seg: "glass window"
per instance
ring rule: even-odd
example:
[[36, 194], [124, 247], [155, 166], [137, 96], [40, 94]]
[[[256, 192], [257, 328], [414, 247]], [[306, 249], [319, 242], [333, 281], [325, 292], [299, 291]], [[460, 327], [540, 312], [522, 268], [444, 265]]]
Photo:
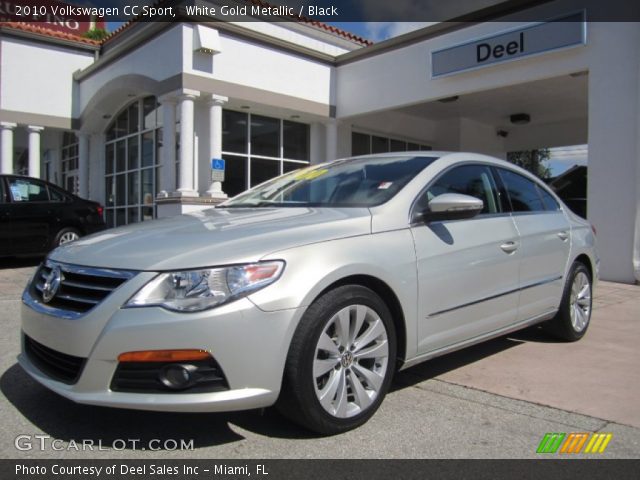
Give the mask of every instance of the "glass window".
[[157, 115], [160, 109], [158, 105], [155, 97], [146, 97], [143, 101], [143, 126], [145, 130], [152, 129], [156, 127], [159, 123], [157, 117]]
[[126, 171], [126, 140], [121, 140], [116, 143], [116, 172]]
[[301, 123], [284, 120], [283, 123], [283, 151], [284, 158], [299, 160], [309, 160], [309, 126]]
[[142, 167], [146, 167], [154, 165], [154, 135], [153, 131], [142, 134], [142, 153], [141, 157], [142, 163]]
[[371, 152], [370, 140], [370, 136], [368, 135], [356, 132], [352, 132], [352, 155], [356, 156], [370, 154]]
[[512, 206], [513, 212], [540, 211], [544, 211], [545, 208], [537, 187], [535, 183], [529, 179], [521, 175], [506, 169], [500, 169], [500, 174], [506, 186]]
[[69, 199], [68, 198], [63, 192], [53, 187], [50, 186], [48, 187], [50, 200], [52, 202], [62, 203], [60, 202], [65, 202]]
[[128, 164], [127, 169], [130, 170], [138, 168], [139, 164], [138, 159], [138, 136], [133, 136], [128, 138], [127, 144], [128, 146]]
[[407, 151], [417, 151], [420, 149], [419, 145], [420, 144], [408, 142], [410, 143], [407, 143]]
[[112, 144], [108, 144], [106, 145], [105, 154], [105, 169], [107, 174], [112, 173], [113, 173], [114, 169], [114, 145]]
[[[118, 226], [150, 219], [156, 212], [154, 201], [157, 194], [157, 177], [156, 173], [161, 137], [159, 126], [161, 110], [155, 97], [147, 97], [135, 101], [126, 107], [114, 120], [108, 130], [111, 134], [105, 146], [105, 218], [108, 226]], [[123, 130], [126, 122], [127, 129]]]
[[351, 159], [308, 168], [276, 178], [223, 204], [227, 208], [245, 207], [282, 206], [320, 206], [367, 207], [382, 204], [391, 198], [407, 184], [412, 178], [436, 159], [428, 157], [389, 157], [379, 158]]
[[127, 134], [131, 134], [135, 133], [139, 131], [139, 102], [136, 101], [129, 106], [128, 121], [129, 121]]
[[542, 187], [538, 185], [538, 189], [543, 201], [543, 203], [547, 211], [556, 211], [560, 210], [560, 206], [553, 196]]
[[247, 157], [224, 155], [224, 159], [226, 160], [225, 171], [225, 179], [223, 183], [223, 190], [230, 197], [234, 196], [244, 191], [248, 188], [247, 177], [247, 164], [248, 160]]
[[253, 158], [251, 161], [251, 185], [253, 186], [258, 185], [272, 178], [280, 175], [280, 162], [276, 160], [272, 160]]
[[9, 178], [9, 190], [11, 198], [14, 202], [49, 202], [49, 197], [46, 186], [39, 182], [18, 178]]
[[465, 166], [456, 167], [440, 176], [427, 190], [425, 198], [421, 200], [420, 204], [418, 208], [423, 209], [427, 207], [429, 201], [442, 194], [449, 193], [454, 193], [468, 195], [482, 200], [484, 205], [481, 213], [489, 214], [494, 213], [498, 213], [502, 211], [497, 192], [497, 188], [490, 167], [479, 165], [463, 165]]
[[394, 139], [390, 139], [390, 151], [393, 152], [405, 151], [407, 150], [407, 146], [406, 142], [399, 140]]
[[223, 131], [222, 150], [226, 152], [247, 153], [247, 136], [248, 114], [239, 112], [223, 110]]
[[264, 156], [279, 157], [280, 137], [280, 120], [273, 118], [256, 115], [251, 115], [251, 121], [250, 125], [251, 131], [251, 154]]
[[286, 173], [300, 169], [308, 166], [309, 165], [305, 163], [291, 162], [284, 161], [283, 164], [283, 174]]
[[380, 153], [385, 153], [389, 151], [389, 139], [384, 137], [372, 136], [371, 144], [372, 146], [371, 150], [373, 154]]

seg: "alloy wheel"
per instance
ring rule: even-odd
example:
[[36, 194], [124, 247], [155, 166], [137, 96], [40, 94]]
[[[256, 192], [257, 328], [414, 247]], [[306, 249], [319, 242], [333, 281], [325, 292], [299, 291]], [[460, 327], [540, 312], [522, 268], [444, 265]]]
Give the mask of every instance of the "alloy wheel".
[[77, 233], [72, 231], [69, 231], [62, 234], [59, 241], [59, 245], [62, 245], [76, 240], [80, 238], [78, 234]]
[[364, 305], [349, 305], [332, 316], [322, 331], [316, 346], [313, 364], [313, 377], [316, 395], [324, 410], [334, 417], [343, 418], [353, 417], [366, 410], [376, 399], [383, 385], [389, 360], [389, 348], [387, 331], [381, 317], [371, 308]]
[[579, 271], [574, 278], [571, 290], [570, 305], [570, 310], [571, 324], [576, 332], [580, 332], [585, 329], [590, 319], [592, 305], [591, 292], [591, 285], [588, 277], [584, 272]]

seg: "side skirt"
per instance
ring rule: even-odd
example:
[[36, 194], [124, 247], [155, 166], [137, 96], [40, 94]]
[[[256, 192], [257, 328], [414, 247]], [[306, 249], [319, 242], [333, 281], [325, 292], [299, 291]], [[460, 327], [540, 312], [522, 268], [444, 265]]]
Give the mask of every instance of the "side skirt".
[[399, 370], [403, 370], [433, 358], [447, 354], [494, 338], [499, 337], [548, 320], [554, 317], [557, 312], [557, 308], [553, 310], [506, 327], [454, 344], [420, 355], [406, 361], [400, 366]]

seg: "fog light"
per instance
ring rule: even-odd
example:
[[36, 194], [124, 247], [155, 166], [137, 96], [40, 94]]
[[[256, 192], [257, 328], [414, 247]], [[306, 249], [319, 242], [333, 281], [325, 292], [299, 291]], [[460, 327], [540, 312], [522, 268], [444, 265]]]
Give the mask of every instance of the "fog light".
[[159, 374], [160, 381], [168, 388], [175, 390], [181, 390], [186, 389], [192, 386], [196, 383], [196, 379], [195, 372], [198, 368], [194, 365], [182, 364], [172, 364], [164, 367]]

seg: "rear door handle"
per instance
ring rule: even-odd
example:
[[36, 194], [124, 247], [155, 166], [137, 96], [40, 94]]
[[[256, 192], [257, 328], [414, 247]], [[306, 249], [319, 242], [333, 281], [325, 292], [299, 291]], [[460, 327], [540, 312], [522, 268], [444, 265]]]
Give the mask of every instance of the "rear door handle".
[[561, 231], [557, 233], [558, 239], [559, 237], [562, 241], [566, 241], [567, 240], [569, 236], [568, 232], [565, 231]]
[[510, 241], [504, 243], [500, 245], [500, 247], [505, 253], [510, 254], [516, 251], [519, 247], [519, 246], [518, 242]]

